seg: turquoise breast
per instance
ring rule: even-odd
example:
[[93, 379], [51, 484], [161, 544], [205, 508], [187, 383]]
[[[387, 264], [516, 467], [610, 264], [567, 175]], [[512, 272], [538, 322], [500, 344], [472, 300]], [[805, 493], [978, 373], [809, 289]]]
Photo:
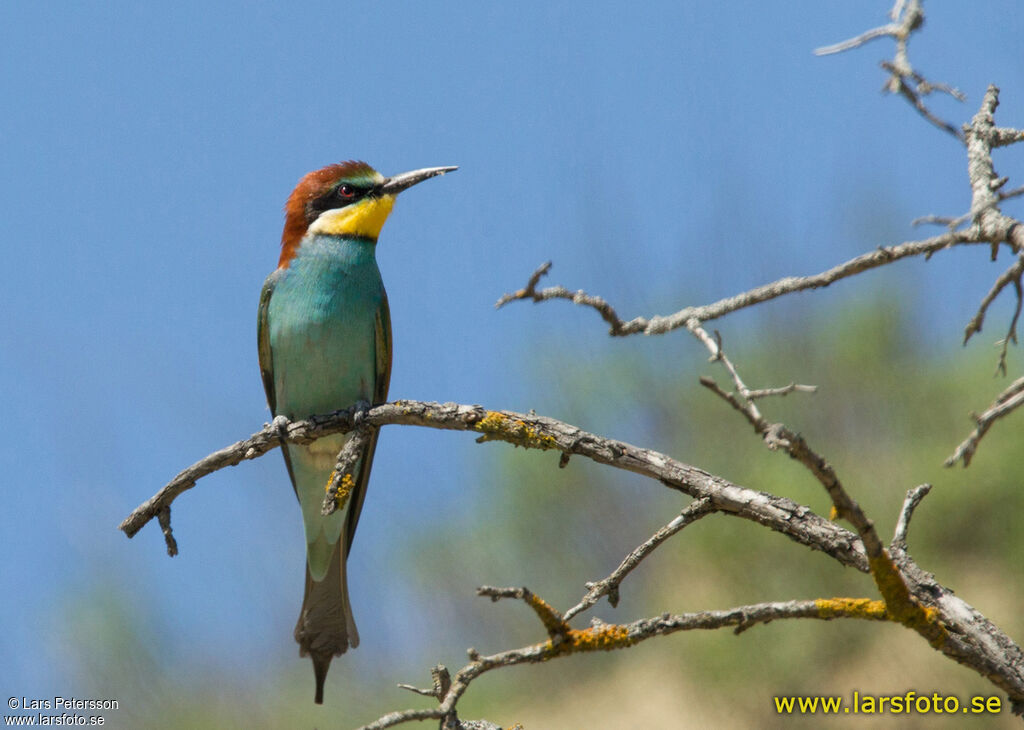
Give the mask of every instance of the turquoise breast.
[[269, 338], [273, 359], [277, 413], [292, 419], [349, 407], [358, 400], [372, 401], [375, 375], [375, 316], [381, 304], [384, 289], [375, 257], [375, 243], [364, 239], [353, 239], [331, 236], [315, 236], [304, 242], [276, 287], [268, 311]]

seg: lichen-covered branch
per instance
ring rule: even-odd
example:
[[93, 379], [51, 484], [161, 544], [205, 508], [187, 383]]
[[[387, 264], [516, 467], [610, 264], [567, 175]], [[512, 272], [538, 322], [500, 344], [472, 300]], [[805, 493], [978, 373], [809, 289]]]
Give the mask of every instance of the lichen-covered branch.
[[[564, 634], [537, 644], [485, 656], [470, 649], [470, 662], [457, 672], [443, 701], [437, 708], [408, 710], [389, 713], [357, 730], [380, 730], [407, 722], [428, 719], [440, 719], [450, 714], [473, 680], [492, 670], [524, 664], [544, 662], [560, 657], [595, 651], [608, 651], [627, 648], [649, 639], [682, 631], [711, 630], [732, 627], [739, 633], [755, 625], [789, 619], [807, 619], [830, 620], [844, 618], [881, 621], [889, 620], [881, 602], [863, 598], [832, 598], [826, 599], [763, 603], [716, 611], [704, 611], [677, 615], [665, 614], [624, 624], [609, 624], [598, 622], [586, 629], [568, 629]], [[524, 588], [481, 588], [482, 595], [524, 599], [533, 609], [536, 596]]]
[[663, 485], [699, 499], [707, 498], [716, 510], [754, 521], [860, 570], [867, 572], [867, 558], [856, 536], [791, 500], [744, 487], [658, 452], [590, 433], [573, 425], [544, 416], [486, 409], [482, 406], [402, 400], [374, 406], [368, 410], [354, 408], [292, 422], [280, 417], [247, 439], [205, 457], [177, 475], [156, 494], [133, 511], [119, 526], [130, 538], [200, 478], [219, 469], [257, 458], [285, 442], [306, 443], [328, 434], [348, 432], [354, 427], [353, 413], [362, 412], [365, 426], [378, 427], [393, 424], [466, 431], [479, 434], [478, 442], [502, 441], [523, 447], [557, 451], [646, 476]]
[[335, 467], [327, 484], [321, 513], [326, 516], [345, 507], [355, 483], [355, 469], [366, 447], [370, 443], [372, 436], [371, 430], [363, 426], [361, 422], [365, 409], [369, 407], [369, 403], [358, 403], [353, 412], [354, 427], [339, 453]]

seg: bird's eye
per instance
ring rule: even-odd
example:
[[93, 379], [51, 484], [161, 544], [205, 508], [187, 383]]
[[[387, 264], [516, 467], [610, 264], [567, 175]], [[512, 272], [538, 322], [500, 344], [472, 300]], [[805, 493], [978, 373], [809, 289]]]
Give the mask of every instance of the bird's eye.
[[347, 184], [341, 184], [337, 190], [338, 196], [344, 199], [354, 199], [357, 195], [357, 190], [354, 186]]

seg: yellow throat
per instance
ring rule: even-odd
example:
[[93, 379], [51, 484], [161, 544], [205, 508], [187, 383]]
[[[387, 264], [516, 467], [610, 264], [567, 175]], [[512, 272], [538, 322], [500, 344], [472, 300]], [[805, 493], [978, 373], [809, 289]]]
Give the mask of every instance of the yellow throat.
[[393, 207], [395, 195], [381, 195], [374, 197], [369, 197], [346, 207], [327, 211], [320, 215], [308, 229], [308, 234], [345, 235], [362, 237], [376, 240]]

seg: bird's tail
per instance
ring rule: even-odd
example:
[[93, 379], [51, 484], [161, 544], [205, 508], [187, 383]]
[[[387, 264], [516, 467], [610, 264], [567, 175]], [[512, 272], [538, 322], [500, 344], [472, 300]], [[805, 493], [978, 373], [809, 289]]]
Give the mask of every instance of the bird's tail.
[[359, 639], [348, 596], [345, 567], [345, 531], [335, 544], [330, 566], [322, 581], [313, 581], [307, 563], [304, 599], [294, 634], [296, 640], [300, 646], [300, 656], [310, 655], [313, 663], [316, 683], [315, 702], [322, 705], [324, 684], [332, 658], [341, 655], [350, 647], [358, 647]]

